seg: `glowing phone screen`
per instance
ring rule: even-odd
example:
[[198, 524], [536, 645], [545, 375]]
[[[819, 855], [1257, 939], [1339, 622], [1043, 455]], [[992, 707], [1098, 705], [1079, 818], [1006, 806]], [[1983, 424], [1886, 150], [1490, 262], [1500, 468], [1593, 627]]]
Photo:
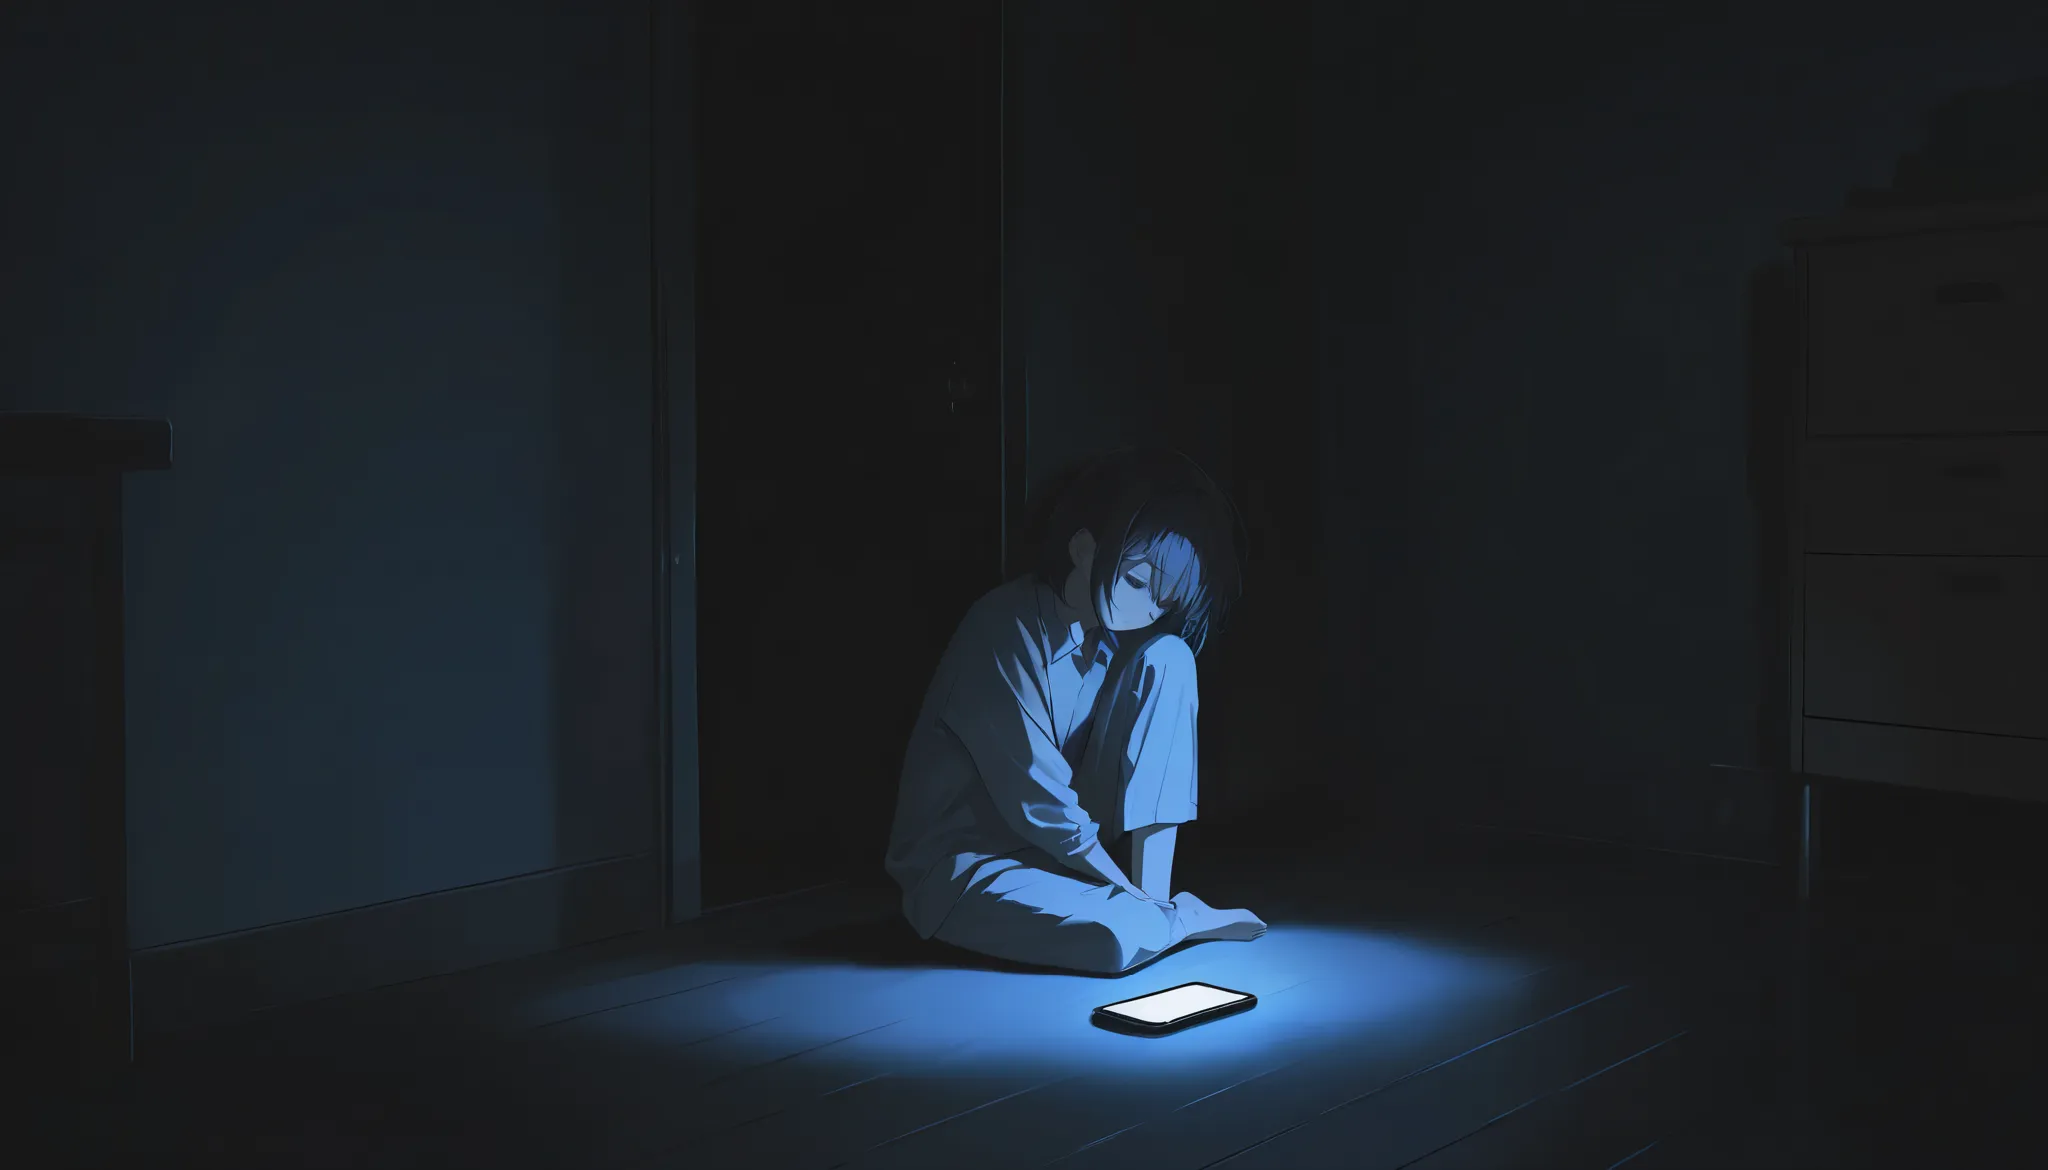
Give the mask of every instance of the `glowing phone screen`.
[[1207, 1011], [1241, 1002], [1252, 997], [1246, 993], [1228, 990], [1203, 983], [1189, 983], [1152, 994], [1104, 1006], [1099, 1011], [1145, 1025], [1167, 1025]]

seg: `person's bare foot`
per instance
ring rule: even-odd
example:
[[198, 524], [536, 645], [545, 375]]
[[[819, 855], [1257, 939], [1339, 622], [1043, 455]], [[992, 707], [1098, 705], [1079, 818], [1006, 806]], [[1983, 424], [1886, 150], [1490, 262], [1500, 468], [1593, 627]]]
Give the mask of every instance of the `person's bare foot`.
[[1267, 924], [1247, 909], [1217, 909], [1184, 890], [1172, 899], [1180, 920], [1189, 929], [1188, 940], [1252, 941], [1267, 931]]

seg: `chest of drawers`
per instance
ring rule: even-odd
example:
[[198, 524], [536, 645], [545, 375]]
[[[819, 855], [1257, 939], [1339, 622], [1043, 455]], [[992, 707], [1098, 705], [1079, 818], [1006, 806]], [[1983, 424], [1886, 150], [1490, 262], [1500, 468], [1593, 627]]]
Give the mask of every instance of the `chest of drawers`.
[[1793, 444], [1789, 534], [1792, 580], [1792, 767], [1804, 773], [2020, 799], [2048, 800], [2048, 200], [1991, 206], [1903, 211], [1800, 223], [1792, 229], [1803, 312], [1804, 361]]

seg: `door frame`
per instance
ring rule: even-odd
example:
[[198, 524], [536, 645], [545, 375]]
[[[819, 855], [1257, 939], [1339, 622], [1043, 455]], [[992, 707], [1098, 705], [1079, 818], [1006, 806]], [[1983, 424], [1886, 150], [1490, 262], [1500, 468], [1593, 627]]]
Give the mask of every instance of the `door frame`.
[[693, 918], [703, 913], [699, 789], [697, 654], [695, 287], [696, 184], [695, 173], [694, 5], [648, 0], [650, 69], [649, 166], [650, 297], [653, 344], [651, 399], [653, 507], [656, 730], [654, 808], [662, 927]]
[[[697, 647], [697, 447], [695, 239], [697, 235], [695, 5], [664, 0], [648, 0], [650, 71], [650, 325], [653, 335], [652, 412], [655, 671], [657, 703], [655, 808], [662, 927], [698, 917], [703, 907]], [[1019, 283], [1010, 204], [1013, 111], [1009, 95], [1014, 5], [998, 0], [998, 387], [1001, 457], [1001, 577], [1013, 577], [1028, 565], [1029, 553], [1020, 542], [1027, 505], [1029, 291]]]

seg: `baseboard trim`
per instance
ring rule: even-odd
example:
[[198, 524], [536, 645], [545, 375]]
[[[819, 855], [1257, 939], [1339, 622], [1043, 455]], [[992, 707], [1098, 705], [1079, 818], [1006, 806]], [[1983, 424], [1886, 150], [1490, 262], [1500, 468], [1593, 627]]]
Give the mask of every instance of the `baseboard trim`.
[[136, 1030], [160, 1035], [225, 1022], [254, 1013], [397, 984], [584, 944], [661, 925], [658, 856], [650, 852], [551, 870], [188, 942], [139, 950], [131, 956]]

